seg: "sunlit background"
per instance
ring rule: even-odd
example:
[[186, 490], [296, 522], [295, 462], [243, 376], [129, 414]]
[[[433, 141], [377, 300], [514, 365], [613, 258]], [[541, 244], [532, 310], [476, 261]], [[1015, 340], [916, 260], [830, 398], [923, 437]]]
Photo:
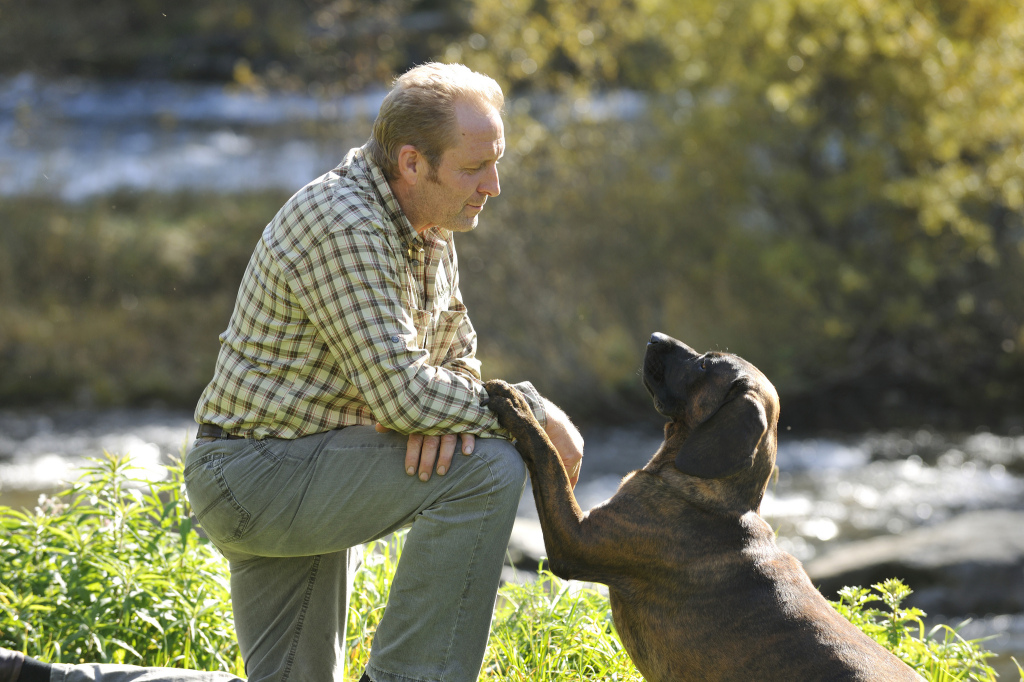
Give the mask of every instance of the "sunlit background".
[[[697, 348], [735, 351], [758, 365], [780, 390], [783, 408], [780, 471], [763, 509], [784, 547], [812, 566], [836, 548], [927, 532], [963, 546], [963, 555], [926, 570], [907, 557], [896, 565], [925, 596], [950, 580], [998, 582], [1002, 596], [941, 606], [951, 618], [973, 615], [1002, 651], [1024, 651], [1024, 545], [994, 531], [1006, 519], [1024, 520], [1024, 4], [1003, 0], [424, 0], [420, 1], [118, 0], [25, 2], [0, 0], [0, 407], [0, 503], [25, 504], [71, 475], [83, 455], [128, 450], [152, 473], [191, 436], [191, 409], [209, 377], [242, 271], [263, 227], [288, 196], [364, 141], [392, 77], [426, 60], [460, 61], [497, 79], [508, 94], [501, 197], [489, 203], [476, 233], [458, 237], [463, 290], [480, 337], [485, 376], [530, 380], [584, 426], [588, 455], [579, 494], [586, 507], [609, 496], [623, 472], [642, 465], [659, 442], [659, 427], [636, 373], [650, 332], [663, 330]], [[995, 560], [971, 539], [1010, 548]], [[952, 534], [967, 521], [976, 524], [962, 543]], [[528, 497], [521, 510], [523, 529], [535, 514]]]

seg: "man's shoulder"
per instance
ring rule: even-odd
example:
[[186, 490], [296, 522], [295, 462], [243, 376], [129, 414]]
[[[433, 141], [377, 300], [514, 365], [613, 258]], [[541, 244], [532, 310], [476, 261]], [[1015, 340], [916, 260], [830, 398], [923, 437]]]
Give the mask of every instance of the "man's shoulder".
[[367, 221], [379, 221], [383, 219], [385, 212], [371, 174], [359, 155], [353, 158], [354, 149], [339, 166], [311, 182], [293, 196], [289, 202], [293, 213], [322, 223], [327, 230], [334, 230], [365, 226]]
[[267, 227], [263, 237], [269, 246], [285, 249], [295, 255], [307, 251], [324, 240], [339, 233], [352, 232], [378, 231], [385, 221], [385, 212], [370, 178], [358, 172], [344, 172], [344, 167], [340, 166], [304, 186], [287, 201]]
[[334, 170], [322, 176], [305, 187], [291, 199], [294, 203], [293, 211], [299, 215], [306, 216], [327, 231], [332, 231], [366, 227], [371, 223], [383, 221], [384, 209], [371, 182], [362, 176], [353, 174], [341, 175]]
[[334, 219], [335, 229], [347, 229], [355, 227], [368, 227], [368, 222], [381, 223], [385, 218], [385, 210], [370, 177], [360, 174], [350, 174], [339, 177], [332, 172], [323, 177], [328, 178], [321, 186], [326, 198], [324, 205]]

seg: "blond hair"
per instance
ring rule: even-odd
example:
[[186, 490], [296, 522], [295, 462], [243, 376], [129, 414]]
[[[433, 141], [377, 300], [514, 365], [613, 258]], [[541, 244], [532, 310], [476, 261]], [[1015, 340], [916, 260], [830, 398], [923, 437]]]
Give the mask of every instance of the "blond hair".
[[433, 174], [436, 170], [444, 151], [455, 145], [457, 132], [455, 108], [457, 103], [464, 102], [482, 108], [488, 106], [500, 112], [504, 104], [504, 96], [498, 84], [488, 76], [473, 71], [461, 64], [446, 64], [433, 62], [414, 67], [396, 79], [391, 90], [384, 99], [365, 148], [369, 156], [389, 180], [398, 178], [398, 154], [403, 145], [412, 145], [427, 161]]

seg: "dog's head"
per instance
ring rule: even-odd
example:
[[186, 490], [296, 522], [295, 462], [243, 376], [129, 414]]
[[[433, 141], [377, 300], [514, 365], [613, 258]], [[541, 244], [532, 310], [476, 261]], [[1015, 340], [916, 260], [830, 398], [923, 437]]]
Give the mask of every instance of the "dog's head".
[[666, 429], [666, 446], [677, 449], [673, 463], [680, 472], [703, 479], [723, 479], [736, 477], [737, 491], [757, 509], [775, 463], [779, 401], [775, 389], [765, 376], [752, 364], [733, 354], [713, 352], [701, 354], [680, 341], [660, 333], [655, 333], [648, 344], [643, 367], [644, 384], [653, 399], [656, 410], [671, 420]]

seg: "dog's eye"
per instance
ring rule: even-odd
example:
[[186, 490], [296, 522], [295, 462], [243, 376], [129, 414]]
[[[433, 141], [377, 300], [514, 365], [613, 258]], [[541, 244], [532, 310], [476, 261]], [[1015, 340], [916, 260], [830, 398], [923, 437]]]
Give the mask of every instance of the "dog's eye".
[[706, 361], [707, 363], [706, 357], [701, 359], [701, 361], [700, 366], [702, 370], [706, 370]]

